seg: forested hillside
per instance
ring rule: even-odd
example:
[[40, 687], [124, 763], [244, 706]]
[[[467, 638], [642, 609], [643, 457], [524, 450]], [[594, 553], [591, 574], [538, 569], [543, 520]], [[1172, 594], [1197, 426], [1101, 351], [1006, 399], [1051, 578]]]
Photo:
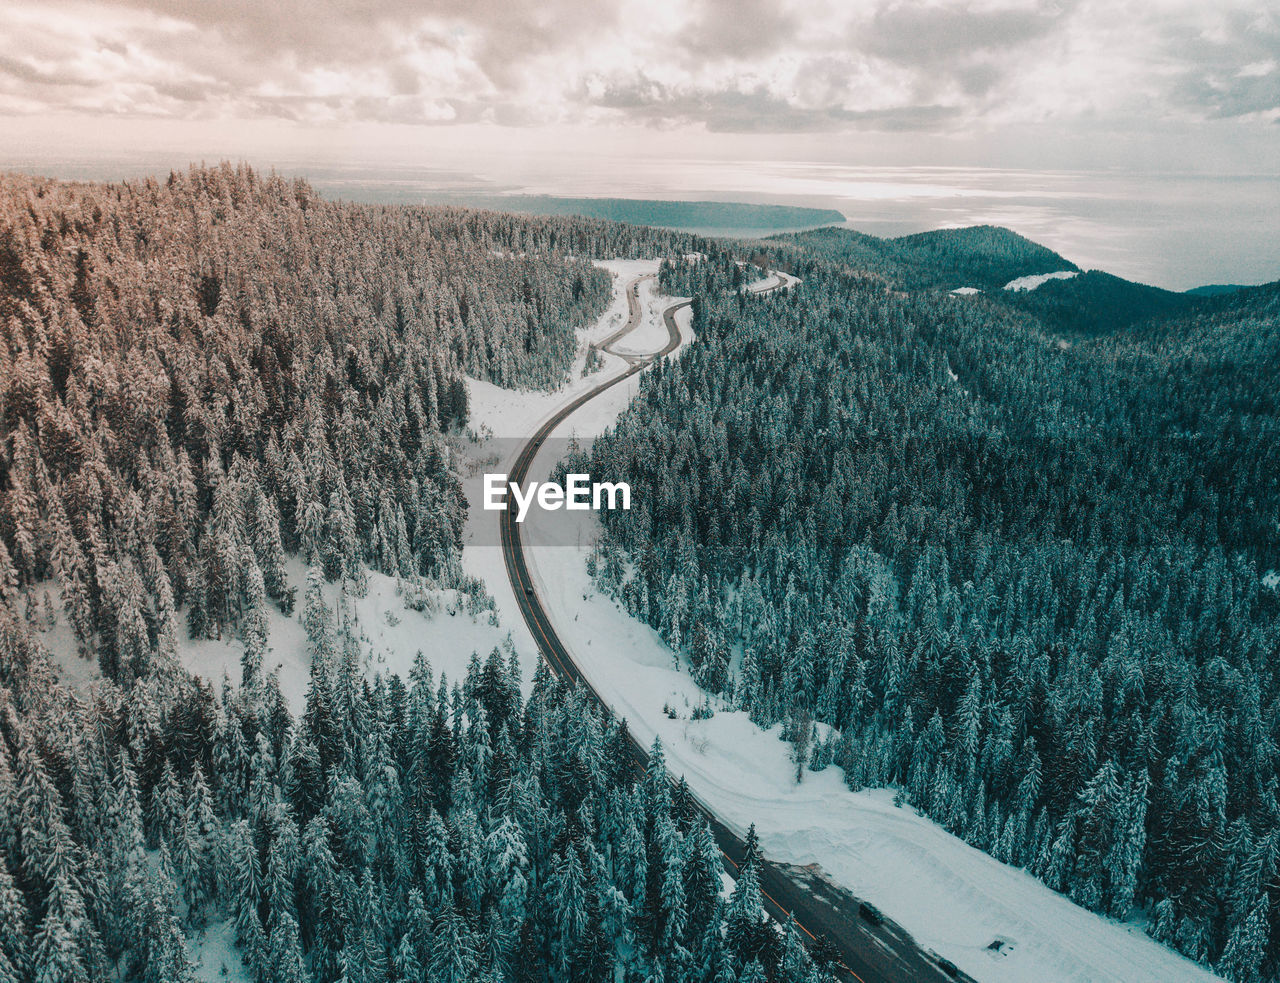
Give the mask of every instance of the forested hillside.
[[[540, 671], [524, 703], [514, 656], [475, 660], [465, 680], [436, 683], [421, 653], [409, 680], [368, 676], [365, 649], [348, 605], [374, 567], [417, 589], [454, 579], [463, 502], [445, 434], [467, 420], [465, 372], [506, 385], [552, 386], [565, 377], [576, 350], [575, 329], [599, 313], [613, 290], [588, 257], [681, 254], [705, 244], [688, 237], [585, 220], [525, 218], [457, 210], [365, 207], [322, 201], [305, 185], [226, 166], [124, 185], [74, 185], [7, 175], [0, 185], [0, 983], [188, 982], [195, 979], [185, 937], [228, 925], [239, 949], [222, 957], [257, 983], [524, 980], [614, 981], [615, 971], [672, 981], [825, 979], [798, 943], [766, 926], [752, 868], [723, 904], [718, 850], [681, 787], [669, 788], [658, 747], [648, 775], [634, 775], [624, 729]], [[311, 676], [304, 715], [295, 721], [265, 660], [267, 603], [292, 611], [305, 629]], [[180, 634], [241, 639], [244, 671], [219, 694], [186, 675], [172, 657]], [[62, 687], [43, 643], [53, 622], [69, 622], [84, 656], [98, 660], [104, 675], [86, 696]], [[304, 597], [296, 599], [284, 575], [290, 555], [308, 566]]]
[[1133, 282], [1096, 270], [1092, 270], [1068, 279], [1050, 280], [1031, 290], [1002, 291], [995, 300], [1035, 315], [1049, 330], [1073, 338], [1110, 334], [1143, 322], [1164, 320], [1202, 305], [1204, 301], [1193, 295], [1172, 292]]
[[883, 239], [845, 229], [827, 229], [770, 238], [764, 251], [757, 250], [754, 257], [760, 264], [790, 267], [806, 258], [815, 258], [855, 272], [874, 273], [895, 289], [904, 291], [945, 290], [967, 287], [980, 289], [986, 297], [973, 303], [999, 303], [1034, 316], [1047, 331], [1073, 340], [1113, 333], [1147, 321], [1157, 321], [1202, 308], [1210, 295], [1195, 292], [1177, 293], [1130, 281], [1094, 269], [1069, 278], [1051, 279], [1030, 290], [1003, 290], [1004, 286], [1020, 277], [1078, 270], [1077, 266], [1061, 256], [1004, 228], [978, 226], [922, 233], [895, 239]]
[[436, 681], [421, 654], [407, 682], [396, 677], [364, 683], [349, 622], [337, 625], [319, 593], [317, 570], [304, 603], [313, 662], [306, 714], [296, 722], [280, 712], [269, 684], [214, 693], [186, 677], [158, 671], [126, 692], [107, 682], [88, 704], [55, 685], [19, 624], [0, 620], [0, 647], [8, 663], [0, 710], [0, 981], [72, 983], [110, 979], [182, 983], [194, 980], [183, 933], [229, 920], [250, 979], [264, 983], [547, 981], [613, 982], [624, 969], [628, 980], [719, 981], [818, 983], [830, 977], [803, 949], [797, 928], [782, 936], [765, 920], [755, 863], [748, 860], [730, 898], [721, 899], [721, 854], [682, 784], [671, 786], [657, 745], [647, 773], [637, 773], [624, 725], [601, 717], [584, 695], [552, 682], [543, 663], [527, 702], [522, 700], [516, 670], [496, 650], [459, 682]]
[[[997, 304], [933, 293], [900, 295], [850, 262], [794, 258], [799, 288], [758, 300], [736, 291], [737, 267], [724, 255], [663, 267], [667, 291], [694, 295], [696, 341], [675, 364], [654, 371], [614, 430], [593, 445], [593, 476], [647, 490], [630, 512], [607, 512], [598, 576], [626, 605], [686, 653], [698, 680], [810, 747], [810, 768], [840, 764], [851, 787], [897, 785], [911, 802], [967, 841], [1034, 874], [1088, 908], [1120, 917], [1145, 908], [1153, 936], [1238, 981], [1275, 979], [1280, 971], [1280, 825], [1276, 753], [1280, 600], [1259, 578], [1280, 563], [1280, 313], [1274, 291], [1260, 290], [1203, 316], [1063, 348], [1026, 315]], [[834, 727], [829, 740], [812, 738], [814, 719]]]
[[446, 577], [465, 513], [441, 434], [467, 420], [464, 372], [507, 384], [550, 384], [564, 378], [575, 349], [574, 330], [601, 310], [609, 294], [609, 275], [564, 252], [643, 248], [619, 227], [453, 211], [360, 207], [323, 202], [304, 185], [224, 166], [154, 181], [106, 186], [71, 185], [15, 176], [0, 179], [0, 571], [13, 589], [56, 578], [78, 638], [114, 680], [146, 675], [152, 652], [172, 653], [176, 632], [213, 636], [240, 628], [246, 611], [271, 600], [289, 605], [282, 568], [286, 552], [323, 566], [326, 576], [359, 579], [364, 564], [395, 574]]
[[[1062, 258], [1001, 229], [960, 230], [870, 245], [857, 238], [742, 245], [583, 219], [328, 203], [305, 185], [222, 165], [149, 181], [93, 186], [0, 175], [0, 983], [192, 980], [188, 938], [228, 926], [254, 983], [520, 980], [819, 983], [827, 971], [764, 919], [752, 863], [723, 901], [718, 851], [682, 786], [669, 787], [659, 747], [647, 776], [633, 772], [624, 727], [539, 671], [526, 701], [511, 652], [474, 660], [464, 680], [437, 680], [421, 658], [408, 679], [371, 677], [350, 605], [372, 567], [415, 589], [456, 584], [464, 505], [447, 435], [467, 422], [465, 374], [506, 386], [552, 387], [567, 379], [579, 328], [605, 309], [611, 283], [592, 258], [705, 255], [662, 269], [666, 291], [694, 297], [695, 344], [644, 379], [636, 404], [595, 448], [592, 470], [640, 488], [633, 512], [607, 512], [601, 582], [690, 657], [697, 679], [792, 736], [812, 769], [839, 763], [851, 785], [891, 785], [952, 831], [1100, 912], [1146, 909], [1153, 935], [1242, 982], [1276, 978], [1280, 960], [1280, 825], [1275, 750], [1280, 603], [1259, 575], [1280, 565], [1277, 291], [1252, 289], [1065, 349], [1025, 311], [932, 289], [1071, 268]], [[266, 605], [297, 612], [311, 667], [305, 714], [294, 720], [267, 661]], [[219, 693], [184, 674], [172, 656], [182, 636], [241, 640], [243, 671]], [[86, 694], [63, 688], [42, 645], [56, 621], [103, 673]], [[795, 270], [803, 285], [768, 299], [739, 293], [750, 256]], [[300, 599], [285, 574], [307, 569]]]

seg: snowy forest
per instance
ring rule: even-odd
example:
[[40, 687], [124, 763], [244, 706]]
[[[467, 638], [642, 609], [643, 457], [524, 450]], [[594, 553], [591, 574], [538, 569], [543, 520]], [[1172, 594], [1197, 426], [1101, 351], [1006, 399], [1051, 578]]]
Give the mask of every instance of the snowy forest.
[[1280, 971], [1280, 800], [1276, 797], [1280, 597], [1266, 574], [1280, 566], [1280, 290], [1273, 284], [1171, 311], [1159, 307], [1121, 332], [1067, 334], [995, 292], [956, 298], [943, 288], [1002, 283], [1042, 247], [984, 228], [888, 242], [831, 229], [755, 246], [754, 263], [793, 271], [801, 285], [759, 298], [739, 288], [747, 274], [730, 251], [663, 265], [664, 290], [693, 298], [696, 340], [675, 363], [656, 367], [619, 423], [592, 448], [592, 476], [650, 490], [630, 512], [609, 512], [595, 562], [596, 579], [686, 656], [694, 678], [766, 727], [780, 723], [809, 770], [838, 765], [851, 788], [888, 786], [950, 831], [1093, 910], [1121, 918], [1141, 909], [1153, 937], [1239, 983], [1276, 979]]
[[[193, 983], [196, 937], [225, 934], [224, 976], [256, 983], [824, 983], [835, 951], [765, 917], [754, 836], [731, 889], [710, 826], [656, 743], [641, 770], [626, 725], [540, 665], [525, 691], [514, 646], [475, 655], [463, 678], [438, 677], [421, 652], [407, 678], [370, 672], [350, 609], [374, 570], [416, 589], [474, 589], [459, 560], [466, 509], [454, 444], [469, 424], [467, 377], [509, 388], [552, 389], [569, 382], [581, 330], [606, 313], [615, 285], [595, 259], [664, 257], [661, 291], [692, 299], [694, 342], [641, 377], [635, 402], [588, 452], [591, 477], [637, 488], [633, 510], [605, 512], [593, 570], [603, 589], [661, 633], [706, 691], [792, 742], [797, 775], [838, 766], [851, 789], [886, 787], [959, 837], [1101, 914], [1141, 914], [1154, 938], [1240, 983], [1280, 979], [1280, 809], [1276, 760], [1280, 595], [1264, 578], [1280, 566], [1280, 291], [1274, 286], [1191, 300], [1088, 271], [1036, 295], [1003, 296], [1009, 278], [1076, 269], [1065, 258], [1005, 230], [982, 227], [886, 240], [835, 229], [740, 243], [581, 218], [325, 201], [303, 182], [226, 165], [107, 185], [0, 174], [0, 983]], [[268, 663], [268, 622], [279, 610], [303, 626], [310, 670], [304, 710], [295, 715]], [[179, 644], [225, 637], [242, 650], [238, 677], [215, 687], [182, 669]], [[799, 285], [759, 297], [742, 289], [762, 268], [791, 271]], [[57, 657], [96, 666], [96, 682], [83, 691], [61, 681]], [[47, 650], [57, 621], [70, 651]]]
[[82, 187], [15, 177], [0, 183], [0, 254], [4, 444], [0, 568], [7, 593], [55, 578], [78, 639], [117, 683], [146, 675], [155, 649], [171, 656], [177, 631], [211, 636], [242, 629], [253, 610], [270, 601], [290, 605], [282, 570], [286, 552], [323, 567], [326, 577], [358, 579], [365, 564], [389, 573], [448, 577], [464, 509], [441, 434], [467, 420], [464, 372], [506, 383], [548, 384], [563, 376], [574, 353], [574, 329], [603, 308], [609, 277], [585, 262], [551, 257], [566, 222], [519, 226], [476, 214], [327, 205], [302, 185], [221, 167], [133, 185]]
[[[580, 219], [518, 217], [446, 208], [373, 207], [323, 201], [305, 184], [226, 165], [121, 184], [71, 184], [7, 174], [0, 184], [0, 983], [185, 982], [195, 979], [189, 936], [228, 923], [234, 942], [221, 971], [262, 983], [666, 980], [813, 983], [827, 978], [822, 955], [767, 924], [750, 857], [732, 895], [722, 896], [721, 855], [683, 785], [668, 779], [659, 746], [639, 773], [625, 727], [540, 670], [524, 700], [514, 650], [474, 659], [465, 679], [437, 679], [421, 656], [407, 679], [367, 675], [346, 604], [372, 569], [424, 586], [456, 584], [464, 504], [446, 436], [467, 424], [465, 374], [507, 386], [551, 387], [567, 378], [580, 328], [604, 311], [612, 283], [589, 257], [678, 255], [704, 243], [670, 233]], [[269, 606], [296, 612], [306, 630], [310, 670], [305, 712], [295, 719], [263, 659]], [[241, 677], [216, 690], [186, 673], [173, 656], [178, 638], [238, 637], [243, 649]], [[70, 624], [79, 658], [96, 661], [102, 676], [86, 694], [62, 684], [42, 637], [55, 618]], [[284, 577], [286, 557], [307, 569], [301, 598]], [[322, 590], [340, 584], [336, 608]]]

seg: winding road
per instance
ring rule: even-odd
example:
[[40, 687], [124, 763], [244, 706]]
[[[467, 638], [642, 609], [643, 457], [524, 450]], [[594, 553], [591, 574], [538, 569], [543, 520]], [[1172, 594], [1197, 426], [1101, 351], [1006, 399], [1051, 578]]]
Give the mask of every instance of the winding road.
[[[784, 867], [762, 859], [758, 876], [767, 910], [782, 925], [791, 917], [812, 941], [824, 935], [839, 954], [840, 977], [860, 983], [928, 983], [970, 979], [916, 944], [904, 930], [878, 913], [861, 913], [861, 902], [806, 868]], [[527, 565], [516, 512], [510, 508], [499, 514], [501, 543], [507, 572], [521, 613], [544, 658], [558, 678], [582, 686], [601, 707], [609, 706], [584, 676], [552, 625], [538, 595]], [[626, 287], [629, 312], [626, 324], [598, 346], [628, 362], [627, 370], [570, 400], [543, 423], [521, 448], [509, 475], [509, 481], [523, 484], [542, 445], [559, 424], [581, 406], [674, 351], [682, 340], [674, 315], [689, 302], [674, 303], [662, 313], [669, 339], [660, 351], [645, 355], [615, 353], [611, 347], [640, 324], [639, 285], [653, 274], [633, 279]], [[699, 802], [698, 807], [711, 828], [728, 874], [736, 878], [744, 850], [743, 840]], [[631, 749], [636, 767], [643, 773], [649, 754], [633, 737]], [[790, 283], [784, 275], [776, 274], [774, 283], [751, 291], [757, 297]]]

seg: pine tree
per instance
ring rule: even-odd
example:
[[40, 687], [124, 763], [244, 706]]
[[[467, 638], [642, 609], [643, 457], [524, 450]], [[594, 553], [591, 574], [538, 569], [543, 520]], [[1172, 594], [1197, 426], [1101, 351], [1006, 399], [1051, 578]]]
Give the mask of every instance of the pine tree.
[[725, 920], [725, 944], [738, 965], [742, 966], [754, 959], [761, 947], [763, 931], [768, 931], [757, 874], [757, 865], [752, 863], [739, 867], [739, 875], [728, 903]]
[[1218, 971], [1234, 983], [1251, 983], [1256, 980], [1268, 946], [1268, 921], [1270, 913], [1270, 903], [1264, 892], [1259, 895], [1243, 922], [1239, 923], [1231, 933], [1217, 967]]
[[556, 927], [556, 934], [553, 944], [553, 957], [560, 972], [567, 975], [587, 924], [587, 881], [577, 849], [571, 842], [553, 862], [548, 884], [548, 892]]
[[685, 947], [692, 949], [695, 941], [706, 933], [718, 911], [722, 881], [721, 855], [712, 835], [709, 825], [705, 822], [695, 822], [686, 843], [687, 855], [683, 867], [684, 887], [683, 891], [687, 918]]
[[149, 841], [156, 846], [160, 841], [171, 842], [175, 840], [184, 809], [181, 792], [170, 760], [165, 758], [160, 777], [151, 794], [151, 807], [149, 811]]
[[27, 928], [28, 916], [24, 902], [15, 885], [5, 863], [0, 862], [0, 981], [6, 971], [15, 982], [26, 977], [30, 970], [30, 945]]
[[470, 930], [455, 909], [447, 904], [435, 923], [432, 948], [428, 969], [429, 978], [435, 983], [468, 983], [477, 964]]
[[263, 661], [267, 651], [268, 629], [265, 610], [266, 602], [266, 591], [262, 573], [252, 555], [247, 560], [248, 570], [245, 580], [244, 614], [241, 627], [243, 646], [241, 661], [242, 669], [241, 685], [247, 691], [253, 691], [263, 680]]
[[615, 965], [615, 942], [606, 930], [599, 905], [592, 896], [589, 903], [586, 922], [572, 961], [571, 983], [606, 983], [614, 979]]
[[297, 925], [290, 913], [286, 911], [278, 914], [270, 936], [269, 949], [270, 953], [271, 979], [280, 983], [308, 983], [309, 979], [301, 949]]
[[297, 736], [291, 745], [286, 766], [287, 781], [283, 790], [287, 799], [299, 821], [304, 825], [319, 812], [324, 800], [324, 773], [319, 753], [307, 733], [302, 733]]
[[152, 895], [147, 905], [142, 934], [145, 959], [144, 983], [194, 983], [193, 969], [187, 956], [185, 938], [175, 912], [175, 888], [172, 878], [172, 866], [167, 848], [162, 842], [160, 849], [160, 861]]
[[805, 983], [811, 964], [793, 914], [787, 925], [778, 976], [783, 983]]
[[46, 910], [33, 940], [33, 952], [34, 980], [38, 983], [78, 983], [89, 978], [90, 964], [95, 961], [90, 950], [92, 927], [86, 922], [82, 899], [65, 875], [59, 874], [54, 882], [46, 903]]

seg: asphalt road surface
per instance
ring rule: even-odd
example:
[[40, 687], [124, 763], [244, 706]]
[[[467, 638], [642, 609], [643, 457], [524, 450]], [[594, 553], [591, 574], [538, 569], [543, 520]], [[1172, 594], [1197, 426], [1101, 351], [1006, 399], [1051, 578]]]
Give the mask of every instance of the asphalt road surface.
[[[869, 983], [939, 983], [970, 978], [939, 961], [936, 955], [920, 948], [904, 930], [885, 917], [878, 925], [861, 911], [861, 902], [806, 868], [781, 867], [763, 859], [758, 875], [768, 912], [783, 925], [792, 916], [810, 940], [825, 935], [840, 954], [839, 972], [843, 979]], [[525, 559], [520, 525], [515, 521], [516, 511], [508, 509], [499, 514], [501, 542], [508, 575], [524, 620], [553, 672], [561, 679], [581, 685], [602, 708], [608, 706], [574, 663], [570, 652], [557, 635], [539, 599]], [[688, 303], [673, 304], [662, 313], [669, 338], [661, 351], [645, 356], [624, 355], [629, 369], [573, 399], [545, 422], [521, 448], [508, 480], [523, 484], [543, 442], [561, 422], [581, 406], [675, 350], [681, 341], [674, 314]], [[736, 879], [745, 843], [702, 804], [698, 803], [721, 851], [726, 872]], [[605, 351], [638, 325], [641, 312], [638, 292], [641, 276], [627, 285], [629, 315], [625, 326], [601, 344]], [[632, 737], [635, 766], [642, 771], [647, 766], [648, 752]], [[779, 276], [777, 284], [755, 293], [756, 297], [786, 282]]]

